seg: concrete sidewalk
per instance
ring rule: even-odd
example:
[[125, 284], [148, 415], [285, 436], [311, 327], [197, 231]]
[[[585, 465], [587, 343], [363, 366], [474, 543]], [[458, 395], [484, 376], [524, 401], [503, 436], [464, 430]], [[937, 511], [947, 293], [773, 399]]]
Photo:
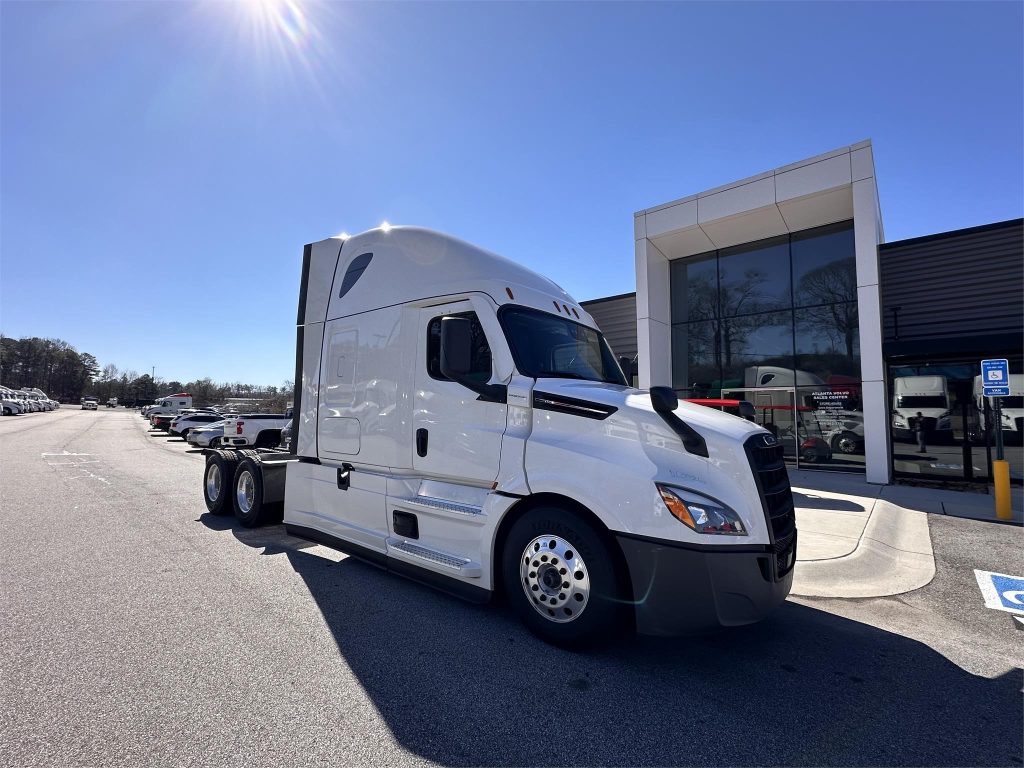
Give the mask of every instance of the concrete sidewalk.
[[[932, 580], [935, 570], [928, 525], [928, 514], [952, 515], [995, 521], [994, 498], [988, 495], [901, 485], [880, 486], [867, 483], [861, 476], [838, 473], [790, 470], [800, 538], [792, 594], [802, 596], [845, 598], [867, 598], [899, 594], [923, 587]], [[1024, 518], [1024, 495], [1015, 487], [1013, 501], [1014, 521], [1019, 524]]]

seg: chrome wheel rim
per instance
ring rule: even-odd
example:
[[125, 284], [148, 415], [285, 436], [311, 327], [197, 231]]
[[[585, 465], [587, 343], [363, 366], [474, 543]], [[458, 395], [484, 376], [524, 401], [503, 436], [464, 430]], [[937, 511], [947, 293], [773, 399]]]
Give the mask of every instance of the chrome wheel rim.
[[568, 623], [581, 616], [589, 601], [591, 587], [588, 568], [574, 546], [563, 538], [553, 535], [543, 535], [532, 540], [524, 550], [520, 559], [521, 582], [527, 598], [536, 611], [547, 620], [556, 623]]
[[854, 440], [847, 437], [842, 437], [839, 441], [839, 448], [842, 453], [850, 454], [854, 453], [856, 449], [856, 445]]
[[247, 469], [239, 475], [236, 491], [236, 496], [239, 510], [244, 514], [248, 514], [252, 510], [255, 499], [255, 484], [251, 473]]
[[216, 501], [219, 497], [221, 492], [222, 478], [220, 467], [216, 464], [211, 464], [207, 470], [206, 479], [206, 489], [207, 497], [212, 501]]

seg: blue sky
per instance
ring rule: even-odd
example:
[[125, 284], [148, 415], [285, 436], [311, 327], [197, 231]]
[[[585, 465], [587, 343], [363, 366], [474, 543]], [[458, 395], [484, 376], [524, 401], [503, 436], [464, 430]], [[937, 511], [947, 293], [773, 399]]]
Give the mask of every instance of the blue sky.
[[888, 241], [1018, 217], [1024, 207], [1022, 3], [512, 4], [359, 3], [2, 2], [0, 16], [0, 329], [5, 335], [60, 337], [106, 364], [183, 381], [207, 375], [217, 380], [279, 385], [293, 373], [295, 310], [302, 245], [342, 231], [357, 232], [388, 221], [448, 231], [544, 272], [581, 300], [634, 290], [632, 212], [871, 137]]

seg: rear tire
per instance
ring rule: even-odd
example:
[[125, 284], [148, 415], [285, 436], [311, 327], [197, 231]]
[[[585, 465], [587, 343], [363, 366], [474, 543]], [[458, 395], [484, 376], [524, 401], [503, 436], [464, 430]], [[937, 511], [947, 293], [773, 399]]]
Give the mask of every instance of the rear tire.
[[529, 511], [512, 525], [502, 553], [503, 583], [506, 596], [530, 631], [545, 641], [561, 647], [580, 648], [610, 639], [629, 626], [620, 593], [613, 555], [602, 536], [580, 516], [558, 507], [539, 507]]
[[236, 517], [243, 526], [251, 528], [280, 521], [281, 504], [267, 504], [264, 500], [262, 471], [255, 457], [251, 455], [240, 462], [236, 471], [232, 500]]
[[218, 451], [214, 453], [208, 454], [203, 479], [204, 500], [210, 513], [216, 515], [230, 515], [233, 509], [231, 499], [237, 459]]

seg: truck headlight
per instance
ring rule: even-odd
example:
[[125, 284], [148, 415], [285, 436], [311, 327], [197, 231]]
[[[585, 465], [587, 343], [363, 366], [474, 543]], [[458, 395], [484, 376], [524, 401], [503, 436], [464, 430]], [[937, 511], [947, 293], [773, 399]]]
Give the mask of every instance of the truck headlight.
[[696, 532], [704, 534], [747, 535], [747, 531], [737, 512], [721, 503], [715, 501], [689, 490], [656, 484], [657, 489], [670, 514]]

